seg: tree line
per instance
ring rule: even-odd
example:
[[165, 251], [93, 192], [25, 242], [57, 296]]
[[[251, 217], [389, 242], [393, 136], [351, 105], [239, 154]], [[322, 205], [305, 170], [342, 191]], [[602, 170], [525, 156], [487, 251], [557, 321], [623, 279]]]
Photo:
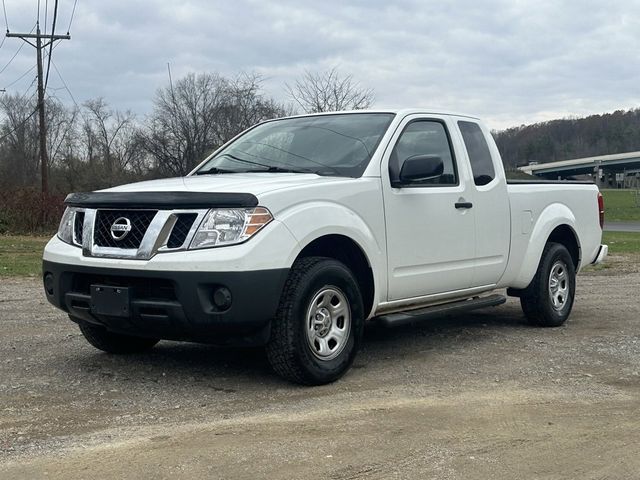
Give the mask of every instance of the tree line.
[[336, 110], [368, 108], [374, 99], [372, 91], [361, 87], [350, 75], [341, 75], [335, 68], [324, 72], [307, 72], [292, 85], [284, 85], [291, 100], [289, 104], [276, 101], [264, 92], [262, 77], [246, 72], [230, 78], [214, 73], [189, 74], [158, 89], [153, 99], [153, 107], [150, 114], [142, 118], [129, 111], [117, 110], [101, 98], [87, 100], [81, 105], [67, 106], [54, 96], [46, 98], [47, 146], [49, 157], [50, 195], [43, 197], [38, 191], [40, 176], [38, 129], [35, 99], [15, 94], [0, 96], [0, 231], [29, 231], [52, 227], [58, 219], [64, 195], [73, 191], [89, 191], [140, 180], [185, 175], [210, 153], [242, 131], [261, 121], [298, 113], [311, 113]]
[[640, 150], [640, 108], [626, 111], [620, 110], [614, 112], [580, 118], [567, 118], [529, 125], [524, 125], [493, 133], [506, 167], [526, 166], [529, 162], [537, 162], [541, 163]]
[[[154, 96], [151, 113], [143, 117], [114, 108], [101, 98], [89, 99], [80, 105], [68, 106], [52, 95], [46, 99], [47, 146], [49, 159], [50, 196], [42, 196], [39, 191], [40, 177], [38, 130], [35, 99], [16, 94], [6, 94], [0, 97], [0, 233], [52, 229], [59, 218], [64, 196], [71, 191], [89, 191], [134, 181], [186, 174], [210, 153], [242, 131], [261, 121], [291, 114], [369, 108], [374, 100], [374, 91], [362, 86], [351, 77], [333, 68], [323, 72], [307, 72], [292, 84], [284, 84], [284, 92], [289, 96], [290, 103], [279, 102], [265, 93], [261, 76], [249, 73], [228, 77], [213, 73], [190, 74], [158, 89]], [[640, 150], [640, 108], [581, 118], [570, 118], [516, 127], [493, 133], [507, 170], [533, 161], [544, 162], [621, 152]]]

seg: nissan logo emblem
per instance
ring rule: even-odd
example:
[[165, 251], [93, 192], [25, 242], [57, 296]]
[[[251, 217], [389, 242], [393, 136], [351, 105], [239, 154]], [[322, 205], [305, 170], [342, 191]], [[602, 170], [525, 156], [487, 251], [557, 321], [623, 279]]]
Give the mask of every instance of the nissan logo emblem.
[[131, 222], [127, 217], [121, 217], [116, 219], [113, 223], [110, 228], [110, 232], [113, 239], [117, 241], [123, 240], [129, 233], [132, 229]]

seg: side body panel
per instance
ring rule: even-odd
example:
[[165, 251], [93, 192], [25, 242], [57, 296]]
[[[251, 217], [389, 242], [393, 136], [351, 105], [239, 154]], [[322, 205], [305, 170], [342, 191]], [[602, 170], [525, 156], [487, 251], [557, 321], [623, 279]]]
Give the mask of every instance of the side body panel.
[[[462, 289], [469, 288], [473, 277], [475, 258], [475, 225], [473, 209], [456, 209], [456, 202], [473, 202], [466, 159], [461, 152], [461, 146], [455, 132], [456, 125], [447, 117], [434, 115], [409, 115], [403, 119], [387, 148], [382, 159], [381, 176], [385, 221], [387, 233], [388, 270], [388, 301], [392, 301]], [[404, 128], [414, 121], [431, 121], [444, 123], [449, 133], [458, 173], [458, 185], [409, 186], [398, 188], [391, 187], [388, 164], [391, 153]]]
[[[506, 180], [501, 158], [490, 131], [482, 122], [462, 117], [456, 117], [456, 134], [460, 136], [461, 155], [471, 171], [469, 182], [473, 191], [473, 209], [475, 224], [475, 257], [473, 277], [471, 284], [474, 287], [489, 285], [495, 285], [501, 277], [507, 267], [511, 238], [511, 228], [510, 205], [508, 198]], [[476, 123], [482, 132], [490, 153], [495, 175], [492, 181], [484, 185], [476, 185], [473, 179], [473, 172], [469, 154], [460, 131], [459, 122], [467, 122]]]
[[542, 184], [540, 185], [508, 185], [507, 189], [511, 206], [512, 235], [511, 242], [511, 251], [507, 268], [498, 286], [503, 287], [524, 288], [529, 284], [535, 273], [545, 245], [550, 235], [557, 226], [568, 225], [576, 235], [580, 252], [580, 263], [577, 270], [590, 263], [596, 258], [601, 241], [602, 233], [599, 223], [597, 198], [598, 188], [594, 185], [566, 184]]

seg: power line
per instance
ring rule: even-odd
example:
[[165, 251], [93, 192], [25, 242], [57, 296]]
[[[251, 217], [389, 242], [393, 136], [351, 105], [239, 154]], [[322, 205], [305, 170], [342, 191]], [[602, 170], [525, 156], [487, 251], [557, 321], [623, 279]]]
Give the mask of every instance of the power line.
[[[42, 50], [46, 50], [49, 45], [49, 64], [50, 66], [52, 51], [52, 44], [56, 41], [65, 39], [69, 40], [71, 35], [60, 35], [41, 33], [39, 22], [36, 22], [36, 34], [28, 33], [7, 33], [5, 36], [19, 38], [33, 46], [36, 50], [38, 89], [37, 87], [38, 99], [37, 103], [39, 116], [39, 148], [41, 173], [42, 193], [47, 195], [48, 189], [48, 158], [46, 140], [45, 95], [45, 90], [43, 82], [43, 65]], [[54, 11], [54, 25], [56, 19]], [[35, 44], [30, 40], [35, 39]], [[56, 13], [57, 11], [57, 0], [56, 1]], [[43, 45], [43, 38], [45, 41]]]
[[[2, 69], [0, 69], [0, 73], [1, 75], [12, 62], [16, 57], [24, 46], [24, 43], [22, 43], [16, 52]], [[30, 33], [32, 33], [35, 27], [35, 26], [31, 29]], [[5, 36], [6, 40], [7, 36]], [[4, 44], [4, 39], [3, 42]]]
[[[5, 86], [5, 90], [12, 86], [19, 81], [36, 68], [36, 65], [34, 65], [31, 67], [19, 77], [17, 79], [10, 83]], [[60, 44], [58, 43], [54, 45], [53, 50], [55, 50]], [[49, 56], [49, 52], [45, 52], [45, 55]], [[33, 86], [33, 81], [32, 84]]]
[[36, 67], [36, 65], [33, 65], [19, 77], [17, 79], [10, 83], [5, 86], [5, 90], [6, 89], [12, 86], [23, 78], [28, 74], [33, 71]]
[[73, 20], [76, 8], [77, 2], [79, 0], [74, 0], [74, 4], [73, 6], [71, 15], [69, 23], [67, 30], [67, 35], [69, 34], [71, 25]]
[[27, 100], [27, 95], [29, 92], [33, 87], [36, 82], [38, 77], [34, 76], [30, 84], [20, 96], [19, 98], [20, 102], [24, 102], [29, 103], [37, 93], [37, 90], [34, 90], [31, 94]]
[[9, 30], [7, 16], [6, 9], [5, 0], [1, 0], [3, 1], [3, 8], [5, 21], [6, 27], [6, 31], [8, 34]]
[[77, 102], [70, 90], [68, 86], [62, 76], [58, 68], [55, 63], [56, 62], [51, 62], [64, 88], [68, 93], [73, 102], [80, 111], [80, 107]]
[[11, 58], [5, 66], [0, 70], [0, 74], [3, 73], [6, 69], [12, 62], [16, 57], [24, 46], [24, 42], [23, 44], [21, 44], [16, 52]]
[[[51, 149], [52, 153], [52, 157], [55, 158], [63, 143], [74, 124], [75, 119], [79, 110], [74, 110], [70, 119], [63, 119], [61, 123], [62, 124], [66, 123], [67, 125], [63, 133], [59, 136], [60, 140], [56, 146], [53, 145], [56, 139], [52, 139], [52, 144]], [[62, 100], [58, 98], [55, 94], [52, 95], [46, 92], [47, 97], [52, 101], [56, 101], [62, 104]]]
[[33, 112], [22, 121], [11, 131], [1, 137], [0, 136], [0, 141], [4, 141], [3, 140], [11, 135], [21, 128], [38, 112], [38, 108], [37, 108], [33, 110]]
[[[6, 28], [6, 31], [8, 34], [9, 30], [7, 17], [6, 10], [5, 0], [2, 0], [3, 6], [4, 15]], [[0, 49], [1, 49], [5, 42], [7, 37], [5, 36], [0, 44]]]
[[[24, 100], [27, 94], [32, 87], [33, 87], [37, 80], [37, 76], [34, 76], [34, 77], [31, 83], [24, 92], [21, 97], [21, 100]], [[30, 102], [33, 97], [36, 93], [36, 91], [35, 90], [27, 101]]]
[[52, 64], [62, 84], [64, 89], [66, 90], [74, 104], [80, 116], [84, 119], [86, 123], [90, 123], [90, 121], [76, 100], [65, 81], [61, 74], [61, 73], [53, 60]]
[[[48, 83], [49, 74], [51, 63], [52, 54], [54, 41], [52, 40], [49, 44], [49, 55], [46, 74], [44, 86], [44, 90], [46, 90]], [[53, 39], [55, 34], [55, 27], [57, 18], [58, 0], [55, 0], [54, 9], [53, 19], [52, 24], [51, 38]]]

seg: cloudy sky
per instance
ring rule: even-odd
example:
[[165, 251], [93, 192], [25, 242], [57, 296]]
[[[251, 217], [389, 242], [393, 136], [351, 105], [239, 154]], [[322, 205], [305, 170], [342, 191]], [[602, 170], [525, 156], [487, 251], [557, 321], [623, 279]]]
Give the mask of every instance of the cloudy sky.
[[[52, 58], [77, 103], [100, 96], [119, 109], [131, 109], [142, 117], [151, 110], [154, 89], [167, 84], [167, 61], [171, 64], [174, 79], [189, 72], [213, 71], [228, 75], [250, 70], [264, 75], [266, 92], [282, 101], [287, 100], [282, 87], [306, 70], [321, 70], [336, 66], [376, 92], [375, 107], [433, 107], [481, 115], [495, 129], [567, 116], [576, 116], [640, 107], [640, 1], [460, 0], [456, 1], [414, 0], [282, 0], [234, 0], [78, 0], [71, 29], [72, 40], [60, 42]], [[27, 44], [0, 74], [0, 87], [11, 93], [31, 92], [35, 69], [18, 79], [35, 64], [35, 50]], [[8, 24], [11, 32], [27, 32], [35, 25], [38, 0], [5, 0]], [[66, 33], [74, 0], [60, 0], [57, 33]], [[6, 65], [22, 42], [9, 37], [0, 48], [0, 69]], [[71, 104], [71, 99], [54, 69], [49, 80], [50, 93]], [[41, 0], [40, 24], [44, 26], [45, 6], [48, 2], [47, 27], [50, 31], [53, 0]]]

